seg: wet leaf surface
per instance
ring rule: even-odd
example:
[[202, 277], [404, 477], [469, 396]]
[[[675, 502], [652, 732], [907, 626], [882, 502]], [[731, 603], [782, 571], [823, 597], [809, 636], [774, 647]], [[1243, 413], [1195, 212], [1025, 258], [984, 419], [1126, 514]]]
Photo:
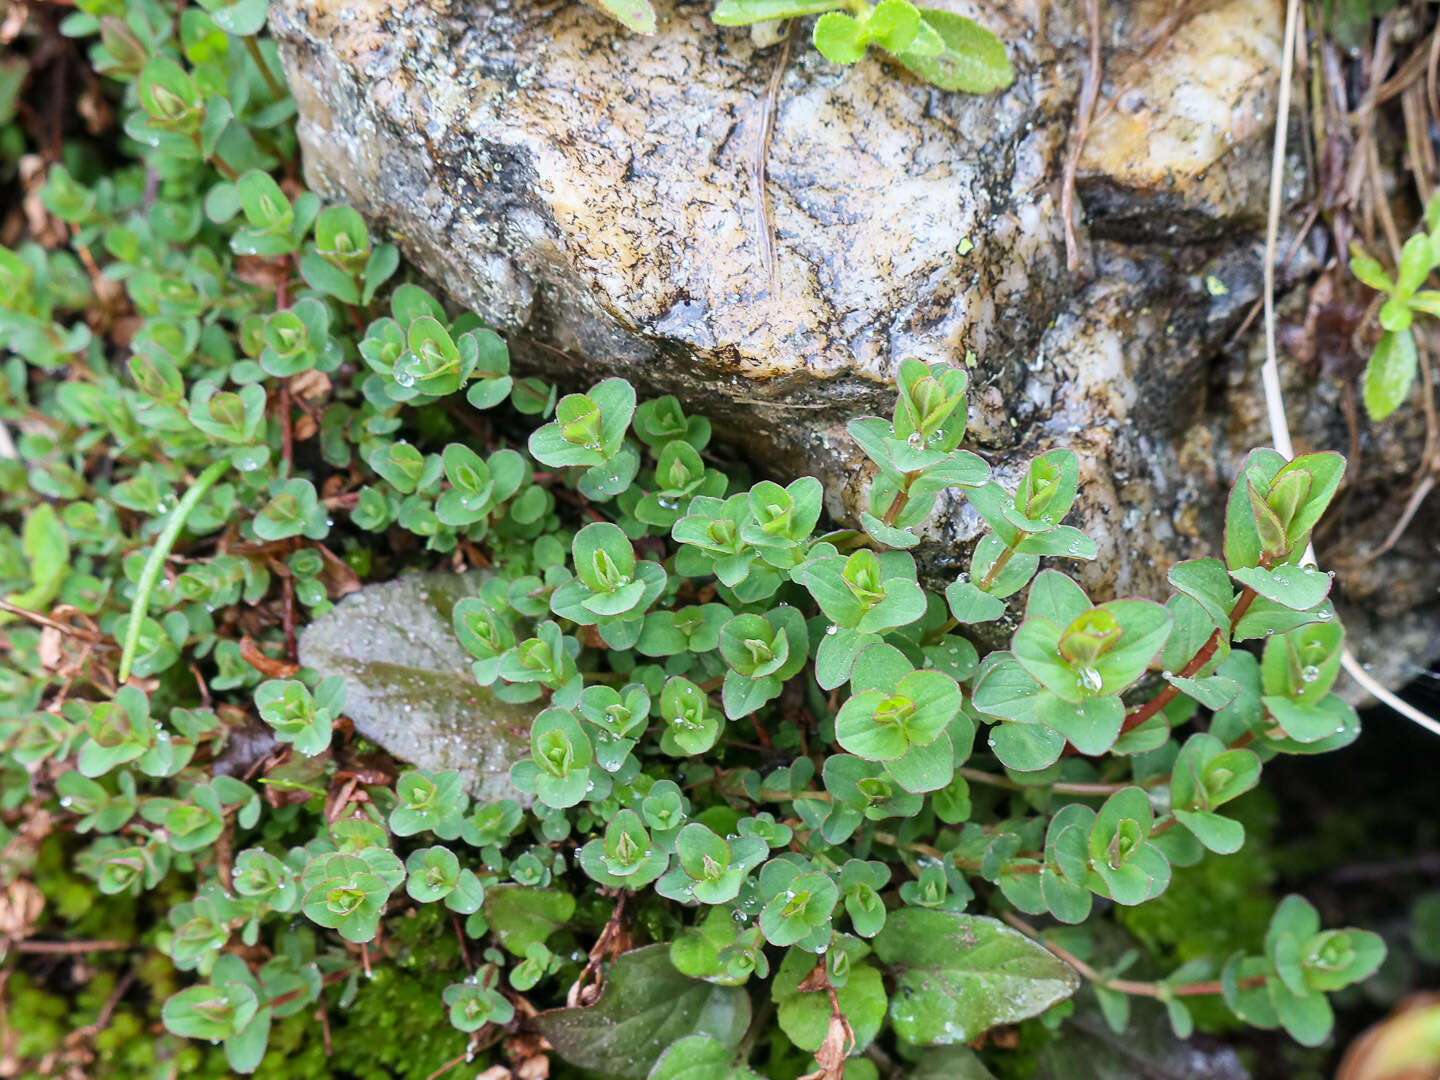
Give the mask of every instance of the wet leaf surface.
[[456, 638], [450, 616], [456, 601], [477, 591], [482, 575], [435, 573], [407, 576], [355, 592], [309, 626], [300, 638], [300, 660], [324, 675], [343, 675], [347, 685], [346, 713], [354, 722], [356, 731], [399, 758], [430, 770], [457, 769], [470, 795], [488, 801], [510, 797], [528, 806], [530, 798], [514, 787], [509, 778], [510, 765], [528, 755], [528, 732], [535, 711], [532, 706], [503, 703], [474, 681], [470, 658]]
[[720, 986], [682, 976], [670, 962], [668, 945], [651, 945], [624, 954], [616, 960], [599, 1001], [591, 1007], [560, 1009], [542, 1013], [537, 1019], [538, 1028], [568, 1063], [606, 1075], [643, 1080], [666, 1049], [683, 1037], [698, 1034], [709, 1035], [729, 1050], [736, 1048], [750, 1021], [750, 997], [740, 988]]
[[899, 1036], [920, 1045], [948, 1045], [968, 1042], [997, 1024], [1014, 1022], [1037, 1015], [1075, 992], [1080, 979], [1073, 969], [1027, 938], [992, 918], [910, 908], [893, 913], [875, 942], [876, 954], [891, 967], [895, 982], [890, 1008], [891, 1020]]

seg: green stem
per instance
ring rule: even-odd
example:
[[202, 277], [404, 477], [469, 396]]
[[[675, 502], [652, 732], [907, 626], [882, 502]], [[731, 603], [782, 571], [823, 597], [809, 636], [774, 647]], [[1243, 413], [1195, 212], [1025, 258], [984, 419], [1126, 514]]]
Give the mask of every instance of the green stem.
[[204, 152], [203, 140], [198, 132], [192, 132], [191, 141], [200, 153], [201, 157], [220, 172], [225, 179], [232, 181], [239, 179], [239, 173], [217, 151], [207, 157]]
[[272, 72], [261, 51], [258, 41], [254, 35], [246, 35], [243, 40], [247, 51], [257, 66], [274, 99], [278, 101], [282, 100], [288, 95], [285, 87], [280, 83]]
[[958, 619], [952, 616], [943, 624], [927, 634], [921, 645], [931, 646], [939, 643], [950, 630], [957, 628], [960, 624]]
[[[1122, 733], [1130, 731], [1155, 715], [1179, 695], [1179, 689], [1172, 684], [1168, 684], [1153, 699], [1129, 712], [1122, 726]], [[1180, 677], [1189, 678], [1196, 676], [1214, 656], [1223, 640], [1227, 640], [1229, 636], [1223, 634], [1220, 628], [1216, 628], [1198, 651], [1178, 673]], [[1259, 594], [1246, 585], [1232, 610], [1230, 635]]]
[[128, 680], [150, 598], [164, 565], [189, 515], [201, 499], [230, 466], [228, 457], [213, 462], [200, 475], [170, 515], [156, 542], [142, 570], [126, 628], [117, 680], [122, 684]]
[[[1037, 785], [1041, 787], [1048, 787], [1053, 793], [1086, 796], [1108, 796], [1135, 784], [1057, 781], [1048, 785]], [[968, 781], [1012, 791], [1023, 791], [1026, 787], [1012, 780], [1008, 777], [965, 766], [961, 766], [956, 769], [956, 775], [962, 776]]]
[[988, 590], [993, 584], [1015, 553], [1018, 546], [1029, 534], [1020, 531], [1014, 544], [1007, 546], [992, 564], [977, 586], [983, 591]]

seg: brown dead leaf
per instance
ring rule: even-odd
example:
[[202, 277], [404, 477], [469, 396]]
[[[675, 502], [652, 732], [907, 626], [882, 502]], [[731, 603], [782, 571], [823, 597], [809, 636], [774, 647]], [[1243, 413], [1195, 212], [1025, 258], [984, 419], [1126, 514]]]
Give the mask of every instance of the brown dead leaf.
[[500, 1065], [495, 1065], [478, 1074], [474, 1080], [514, 1080], [514, 1075], [507, 1067]]
[[[228, 553], [246, 557], [256, 557], [266, 559], [280, 560], [310, 541], [293, 537], [275, 541], [238, 541], [229, 546]], [[288, 567], [284, 572], [288, 573]]]
[[332, 390], [332, 383], [328, 374], [317, 370], [311, 369], [292, 377], [289, 384], [292, 394], [308, 401], [316, 401], [328, 397]]
[[993, 1029], [990, 1033], [990, 1044], [1002, 1050], [1014, 1050], [1020, 1046], [1020, 1029], [1011, 1027], [1001, 1027]]
[[210, 765], [212, 774], [248, 778], [280, 746], [272, 729], [245, 710], [233, 705], [221, 703], [215, 710], [224, 724], [224, 744]]
[[143, 319], [139, 316], [127, 315], [115, 319], [110, 327], [108, 336], [113, 343], [122, 348], [128, 348], [131, 342], [143, 323]]
[[290, 678], [300, 670], [300, 665], [271, 657], [263, 653], [250, 635], [246, 634], [241, 638], [240, 647], [242, 658], [253, 667], [269, 678]]
[[342, 495], [349, 481], [347, 477], [337, 473], [326, 477], [320, 488], [320, 495], [323, 500], [331, 500]]
[[28, 4], [22, 0], [14, 0], [5, 12], [3, 22], [0, 22], [0, 45], [9, 45], [19, 36], [27, 20], [29, 9]]
[[13, 206], [8, 208], [0, 225], [0, 244], [12, 248], [18, 245], [25, 236], [26, 228], [23, 214], [18, 207]]
[[259, 256], [240, 256], [236, 258], [235, 276], [245, 283], [274, 291], [289, 280], [290, 270], [288, 259], [277, 260], [272, 258]]
[[98, 83], [87, 87], [77, 102], [77, 112], [85, 122], [87, 130], [91, 135], [99, 135], [113, 127], [114, 117], [113, 109], [100, 91]]
[[549, 1052], [553, 1048], [541, 1035], [531, 1032], [522, 1032], [506, 1040], [504, 1050], [517, 1080], [547, 1080], [550, 1072]]
[[845, 1062], [855, 1043], [853, 1029], [839, 1006], [834, 990], [830, 988], [829, 993], [832, 1010], [826, 1036], [815, 1056], [819, 1069], [798, 1079], [800, 1080], [844, 1080]]
[[318, 550], [324, 559], [324, 568], [319, 576], [326, 589], [327, 596], [333, 600], [357, 591], [362, 587], [357, 573], [350, 565], [322, 544], [317, 543], [313, 546]]
[[10, 884], [0, 896], [0, 936], [13, 941], [26, 939], [34, 933], [36, 923], [45, 907], [44, 896], [37, 887], [28, 881], [21, 879]]
[[60, 666], [63, 659], [62, 637], [60, 630], [52, 626], [47, 626], [42, 629], [38, 652], [38, 656], [43, 667], [48, 671], [56, 671]]
[[54, 820], [50, 812], [43, 808], [43, 800], [36, 798], [26, 803], [21, 809], [20, 826], [7, 844], [0, 848], [0, 864], [25, 862], [34, 858], [41, 844], [53, 830]]
[[19, 175], [24, 193], [21, 203], [30, 239], [49, 250], [69, 242], [69, 231], [61, 220], [49, 214], [41, 199], [40, 192], [46, 183], [48, 164], [45, 158], [37, 153], [21, 156], [19, 163]]
[[467, 540], [462, 539], [458, 542], [457, 550], [463, 551], [466, 560], [469, 566], [482, 569], [489, 568], [492, 564], [483, 552], [473, 543]]
[[631, 950], [635, 945], [624, 916], [627, 893], [620, 889], [616, 903], [611, 915], [588, 955], [588, 962], [567, 993], [567, 1007], [592, 1006], [600, 997], [604, 987], [601, 971], [603, 962]]
[[798, 991], [803, 993], [814, 992], [828, 989], [830, 985], [825, 961], [821, 960], [798, 984]]

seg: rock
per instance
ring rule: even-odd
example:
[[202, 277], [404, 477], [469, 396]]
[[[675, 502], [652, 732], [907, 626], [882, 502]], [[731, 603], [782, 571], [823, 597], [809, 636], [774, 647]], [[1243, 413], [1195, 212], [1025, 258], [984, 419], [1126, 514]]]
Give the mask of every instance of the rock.
[[1182, 11], [1172, 4], [1145, 2], [1113, 12], [1107, 32], [1114, 40], [1136, 42], [1132, 56], [1111, 55], [1106, 62], [1107, 80], [1119, 95], [1114, 109], [1097, 117], [1079, 162], [1079, 186], [1093, 235], [1122, 240], [1194, 243], [1226, 235], [1239, 220], [1259, 228], [1265, 213], [1283, 31], [1283, 6], [1270, 0], [1232, 0], [1195, 11], [1173, 26], [1166, 17]]
[[[1218, 550], [1224, 491], [1246, 449], [1269, 440], [1265, 427], [1236, 425], [1211, 364], [1256, 300], [1282, 15], [1274, 0], [1218, 0], [1200, 10], [1159, 0], [1102, 3], [1107, 76], [1101, 102], [1120, 92], [1116, 109], [1099, 115], [1080, 163], [1079, 194], [1091, 221], [1086, 273], [1067, 271], [1059, 192], [1089, 45], [1078, 4], [952, 4], [992, 26], [1007, 43], [1018, 79], [1005, 93], [983, 97], [941, 93], [872, 57], [840, 69], [811, 50], [803, 21], [778, 83], [769, 148], [759, 140], [768, 85], [785, 50], [709, 22], [709, 0], [661, 0], [658, 34], [633, 36], [573, 0], [274, 0], [269, 19], [296, 96], [307, 180], [320, 192], [358, 207], [455, 298], [507, 332], [516, 364], [575, 388], [621, 373], [646, 393], [675, 393], [762, 467], [783, 478], [807, 471], [823, 479], [832, 515], [852, 519], [865, 506], [870, 470], [843, 430], [847, 418], [892, 408], [892, 371], [905, 356], [972, 365], [971, 442], [1006, 482], [1038, 451], [1072, 446], [1085, 463], [1074, 522], [1099, 540], [1101, 557], [1080, 572], [1093, 597], [1166, 593], [1165, 570], [1176, 560]], [[983, 523], [955, 498], [938, 506], [916, 552], [931, 581], [954, 577]], [[1315, 270], [1320, 260], [1303, 244], [1285, 268], [1290, 281]], [[1361, 592], [1386, 580], [1384, 563], [1362, 572]], [[763, 160], [768, 216], [757, 197], [757, 163]], [[1254, 362], [1232, 353], [1242, 383]]]
[[508, 780], [511, 764], [529, 755], [529, 731], [535, 708], [501, 702], [474, 680], [470, 658], [455, 637], [450, 614], [458, 599], [476, 593], [480, 575], [434, 573], [405, 576], [391, 582], [363, 587], [305, 628], [299, 643], [300, 662], [324, 674], [347, 677], [347, 710], [358, 733], [419, 768], [435, 770], [457, 769], [469, 794], [487, 802], [510, 797], [527, 806], [530, 800]]

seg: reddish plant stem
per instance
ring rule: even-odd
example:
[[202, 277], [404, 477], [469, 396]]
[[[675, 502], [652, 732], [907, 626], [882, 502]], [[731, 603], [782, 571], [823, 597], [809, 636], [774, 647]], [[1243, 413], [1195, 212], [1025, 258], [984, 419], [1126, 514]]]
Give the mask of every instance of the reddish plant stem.
[[296, 610], [294, 581], [293, 576], [287, 575], [282, 578], [282, 627], [287, 658], [293, 662], [298, 660], [298, 645], [295, 628], [296, 620]]
[[1161, 835], [1173, 828], [1178, 824], [1178, 819], [1171, 815], [1153, 827], [1150, 833], [1150, 838], [1152, 839]]
[[[1223, 984], [1217, 980], [1169, 986], [1161, 982], [1144, 982], [1110, 979], [1072, 953], [1057, 944], [1043, 939], [1036, 928], [1012, 913], [1004, 913], [1002, 917], [1013, 927], [1041, 945], [1058, 958], [1073, 968], [1084, 978], [1112, 990], [1133, 995], [1160, 998], [1168, 996], [1194, 996], [1217, 995], [1224, 993]], [[1262, 974], [1237, 981], [1237, 989], [1253, 989], [1264, 984], [1267, 977]]]
[[101, 635], [85, 629], [68, 625], [57, 621], [43, 614], [20, 607], [0, 599], [0, 610], [18, 616], [36, 624], [55, 630], [63, 635], [74, 636], [91, 643], [99, 643], [102, 639]]
[[461, 922], [457, 914], [452, 913], [452, 920], [464, 965], [467, 972], [471, 972], [474, 968]]
[[278, 395], [278, 410], [281, 423], [282, 457], [285, 463], [287, 474], [293, 462], [293, 431], [292, 400], [288, 380], [284, 380], [281, 384]]
[[275, 76], [262, 53], [255, 35], [246, 35], [243, 39], [246, 50], [258, 68], [273, 98], [277, 101], [283, 100], [286, 96], [286, 90], [284, 86]]
[[[302, 988], [287, 992], [264, 1003], [267, 1006], [273, 1009], [296, 999], [308, 993], [308, 988]], [[329, 973], [322, 978], [322, 989], [341, 981], [351, 973], [347, 970], [343, 970]]]
[[[982, 590], [987, 590], [992, 586], [1015, 553], [1016, 546], [1007, 546], [995, 560], [977, 585]], [[1017, 541], [1018, 546], [1019, 539], [1023, 539], [1027, 534], [1022, 533]]]
[[762, 746], [767, 750], [773, 750], [773, 744], [771, 739], [764, 727], [761, 724], [757, 715], [751, 714], [751, 721]]
[[912, 474], [908, 473], [905, 475], [906, 487], [899, 491], [882, 518], [883, 525], [892, 526], [909, 503], [908, 487], [911, 480]]
[[[1179, 997], [1192, 996], [1221, 995], [1224, 991], [1223, 984], [1218, 980], [1213, 980], [1167, 987], [1168, 994]], [[1112, 980], [1104, 984], [1110, 989], [1135, 995], [1157, 997], [1161, 996], [1160, 983], [1133, 982], [1128, 980]], [[1237, 981], [1236, 987], [1241, 990], [1258, 988], [1266, 983], [1266, 976], [1258, 975]]]
[[471, 1056], [471, 1052], [467, 1047], [467, 1050], [443, 1065], [430, 1074], [427, 1080], [437, 1080], [441, 1077], [455, 1068], [467, 1062]]
[[37, 941], [22, 941], [10, 943], [9, 948], [21, 953], [44, 954], [62, 954], [69, 955], [103, 951], [127, 950], [134, 947], [134, 943], [128, 942], [104, 940], [100, 941], [65, 941], [59, 942]]
[[[1155, 716], [1180, 694], [1180, 690], [1172, 684], [1168, 684], [1153, 699], [1129, 711], [1122, 725], [1121, 734], [1131, 731]], [[1186, 678], [1194, 677], [1212, 659], [1222, 643], [1222, 629], [1216, 628], [1204, 644], [1177, 675]], [[1235, 603], [1230, 620], [1231, 633], [1257, 597], [1256, 591], [1247, 586]], [[1074, 756], [1080, 753], [1074, 746], [1067, 744], [1062, 756]]]

